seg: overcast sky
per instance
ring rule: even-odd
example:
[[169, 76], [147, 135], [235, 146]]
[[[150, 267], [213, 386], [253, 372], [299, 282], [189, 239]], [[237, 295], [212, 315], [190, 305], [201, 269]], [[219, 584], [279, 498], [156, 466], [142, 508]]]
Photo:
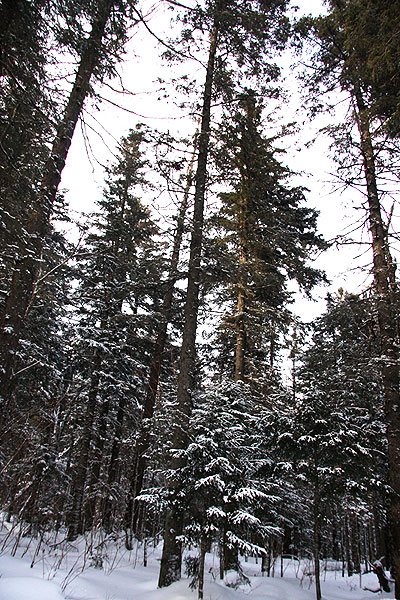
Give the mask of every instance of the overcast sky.
[[[134, 94], [114, 94], [105, 86], [101, 91], [102, 96], [125, 107], [126, 111], [119, 109], [105, 100], [98, 111], [87, 105], [84, 119], [87, 123], [84, 137], [82, 127], [78, 126], [63, 174], [61, 186], [67, 190], [67, 199], [72, 211], [87, 212], [94, 209], [96, 200], [100, 198], [104, 175], [102, 166], [112, 159], [118, 139], [140, 121], [158, 129], [185, 132], [194, 126], [171, 101], [157, 100], [157, 77], [172, 77], [171, 68], [161, 62], [155, 39], [142, 29], [132, 34], [124, 61], [118, 68], [124, 87]], [[295, 181], [304, 185], [311, 190], [307, 195], [309, 205], [320, 210], [319, 227], [326, 239], [331, 239], [338, 235], [358, 217], [350, 206], [354, 199], [347, 194], [342, 196], [334, 192], [331, 174], [335, 168], [329, 157], [329, 140], [321, 136], [311, 148], [305, 148], [304, 144], [312, 138], [319, 127], [325, 124], [322, 115], [316, 124], [305, 123], [297, 137], [290, 142], [286, 161], [290, 168], [305, 173]], [[333, 248], [318, 259], [318, 266], [325, 268], [332, 283], [330, 290], [335, 292], [340, 286], [349, 291], [358, 291], [365, 284], [366, 274], [353, 267], [368, 262], [369, 257], [356, 258], [362, 251], [361, 247], [347, 246], [338, 249]], [[296, 310], [303, 319], [309, 320], [322, 311], [327, 288], [314, 291], [317, 302], [310, 303], [300, 298], [296, 303]], [[293, 98], [282, 111], [282, 120], [289, 121], [299, 117], [299, 96], [295, 88], [293, 77], [287, 68], [288, 86], [292, 91]], [[160, 37], [170, 33], [169, 16], [159, 8], [153, 12], [149, 24]], [[324, 4], [319, 0], [299, 0], [300, 13], [320, 14]], [[285, 57], [285, 65], [289, 66], [291, 59]], [[112, 82], [113, 86], [118, 87], [118, 82]]]

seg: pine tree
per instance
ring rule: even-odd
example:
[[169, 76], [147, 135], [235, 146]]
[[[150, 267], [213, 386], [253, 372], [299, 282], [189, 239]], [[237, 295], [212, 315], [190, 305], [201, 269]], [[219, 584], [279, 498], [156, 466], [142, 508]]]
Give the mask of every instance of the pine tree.
[[[260, 61], [261, 57], [272, 47], [282, 47], [287, 33], [287, 20], [281, 17], [286, 6], [286, 1], [263, 2], [257, 3], [250, 2], [232, 3], [225, 0], [218, 0], [207, 4], [205, 10], [197, 6], [196, 10], [187, 12], [186, 19], [189, 27], [183, 38], [190, 47], [194, 30], [208, 31], [209, 41], [206, 74], [201, 103], [201, 119], [194, 197], [193, 216], [185, 310], [185, 317], [178, 382], [178, 404], [173, 436], [173, 448], [182, 451], [187, 445], [187, 435], [191, 409], [191, 395], [193, 391], [196, 348], [196, 336], [199, 300], [199, 288], [201, 276], [201, 257], [203, 241], [204, 206], [210, 135], [211, 103], [217, 90], [217, 74], [222, 76], [227, 65], [222, 57], [225, 52], [227, 57], [236, 57], [237, 63], [250, 77], [258, 74], [259, 78], [266, 73], [269, 78], [277, 75], [277, 69]], [[163, 587], [180, 578], [181, 566], [181, 550], [178, 538], [181, 525], [181, 520], [177, 511], [171, 510], [167, 513], [164, 536], [164, 543], [159, 580], [159, 586]], [[176, 469], [182, 467], [182, 461], [175, 452], [175, 458], [170, 459], [172, 468]], [[171, 489], [175, 486], [173, 476], [170, 480]]]
[[[84, 102], [90, 90], [90, 81], [93, 74], [104, 76], [104, 68], [109, 70], [109, 61], [104, 52], [114, 46], [113, 58], [115, 54], [115, 45], [119, 50], [119, 45], [125, 34], [125, 28], [121, 26], [120, 19], [116, 18], [110, 32], [106, 28], [114, 8], [116, 17], [119, 13], [125, 16], [127, 8], [125, 4], [120, 3], [118, 10], [112, 0], [100, 0], [90, 9], [91, 30], [89, 35], [80, 40], [80, 60], [72, 89], [63, 112], [62, 118], [58, 121], [50, 153], [42, 164], [38, 177], [34, 180], [33, 195], [24, 223], [25, 235], [21, 250], [15, 262], [12, 278], [6, 296], [1, 317], [0, 350], [2, 361], [2, 369], [0, 387], [0, 393], [4, 400], [8, 397], [12, 384], [15, 351], [18, 345], [31, 297], [35, 290], [35, 284], [43, 250], [43, 241], [47, 231], [61, 177], [76, 125], [82, 110]], [[43, 144], [43, 132], [39, 130], [38, 135]], [[34, 163], [34, 157], [28, 155], [29, 164]]]
[[[137, 535], [141, 527], [139, 521], [140, 503], [134, 499], [141, 494], [147, 461], [146, 454], [149, 449], [151, 436], [150, 428], [153, 418], [160, 381], [161, 368], [168, 337], [167, 330], [172, 318], [174, 299], [176, 292], [175, 285], [179, 276], [179, 262], [183, 238], [185, 231], [185, 221], [188, 208], [193, 177], [193, 168], [195, 157], [194, 152], [188, 166], [187, 175], [183, 178], [184, 186], [183, 195], [176, 218], [176, 226], [174, 231], [171, 255], [169, 262], [167, 280], [162, 284], [165, 289], [161, 310], [161, 318], [157, 328], [156, 338], [151, 360], [151, 365], [147, 383], [143, 408], [143, 417], [134, 452], [131, 487], [126, 512], [127, 547], [131, 549], [131, 534], [134, 530]], [[157, 145], [162, 140], [157, 140]]]
[[[397, 40], [400, 30], [399, 10], [400, 6], [399, 1], [389, 2], [382, 0], [356, 0], [342, 14], [344, 31], [346, 38], [345, 44], [348, 54], [347, 61], [349, 70], [355, 67], [360, 74], [374, 105], [374, 115], [383, 119], [385, 128], [392, 135], [398, 137], [400, 132], [399, 77], [397, 66], [400, 56]], [[341, 3], [335, 2], [333, 7], [341, 8]]]
[[[64, 416], [64, 408], [70, 375], [68, 356], [70, 346], [68, 321], [69, 317], [68, 307], [72, 273], [67, 261], [72, 249], [62, 235], [52, 227], [45, 241], [44, 263], [45, 267], [40, 273], [41, 285], [32, 301], [27, 321], [27, 327], [22, 344], [15, 359], [15, 392], [12, 407], [3, 407], [3, 420], [1, 430], [4, 476], [1, 488], [1, 500], [9, 516], [30, 523], [32, 533], [56, 526], [62, 506], [63, 496], [66, 492], [66, 462], [63, 456], [65, 449], [60, 433]], [[64, 210], [61, 206], [57, 210], [64, 219]]]

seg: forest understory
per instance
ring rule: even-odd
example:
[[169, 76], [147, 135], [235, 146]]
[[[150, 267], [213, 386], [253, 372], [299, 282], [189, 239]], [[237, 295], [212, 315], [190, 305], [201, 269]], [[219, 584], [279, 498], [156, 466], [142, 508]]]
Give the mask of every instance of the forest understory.
[[[66, 542], [62, 535], [49, 534], [43, 538], [22, 537], [17, 541], [18, 531], [13, 529], [11, 524], [3, 521], [0, 537], [1, 542], [0, 565], [0, 600], [114, 600], [193, 600], [196, 596], [193, 573], [189, 576], [186, 569], [181, 581], [161, 590], [157, 588], [158, 573], [162, 547], [160, 543], [160, 537], [136, 543], [131, 551], [125, 550], [123, 542], [107, 538], [103, 532], [80, 538], [73, 543]], [[206, 555], [206, 571], [204, 597], [208, 600], [243, 600], [247, 598], [255, 600], [310, 600], [314, 598], [314, 572], [312, 559], [288, 556], [272, 556], [268, 571], [263, 572], [263, 562], [255, 557], [241, 557], [241, 572], [228, 571], [220, 581], [219, 564], [216, 548]], [[348, 575], [344, 563], [326, 559], [321, 563], [321, 579], [324, 600], [368, 600], [372, 598], [394, 598], [393, 593], [379, 592], [379, 581], [367, 566], [368, 573]], [[196, 557], [195, 551], [188, 549], [185, 553], [185, 563]]]

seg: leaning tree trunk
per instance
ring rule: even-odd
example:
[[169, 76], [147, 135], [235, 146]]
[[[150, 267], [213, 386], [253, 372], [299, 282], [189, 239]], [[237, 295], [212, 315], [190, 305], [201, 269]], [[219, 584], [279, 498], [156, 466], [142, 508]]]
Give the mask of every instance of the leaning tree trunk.
[[[199, 136], [197, 169], [195, 179], [194, 210], [189, 262], [187, 291], [185, 309], [185, 318], [178, 381], [177, 399], [178, 403], [174, 427], [172, 448], [179, 450], [187, 447], [189, 421], [192, 407], [191, 393], [193, 389], [196, 349], [195, 345], [199, 302], [199, 292], [201, 269], [201, 256], [203, 236], [204, 205], [210, 132], [211, 101], [220, 23], [220, 11], [225, 7], [225, 0], [216, 3], [216, 11], [213, 28], [211, 34], [208, 60], [203, 98], [201, 129]], [[172, 506], [167, 512], [164, 533], [164, 541], [158, 585], [163, 588], [180, 579], [182, 558], [181, 553], [181, 545], [177, 538], [182, 530], [182, 515], [176, 506]], [[184, 464], [183, 459], [172, 455], [170, 463], [172, 472], [181, 468]], [[173, 494], [177, 491], [178, 481], [172, 476], [169, 482], [169, 489]]]
[[26, 227], [29, 238], [28, 246], [24, 254], [15, 266], [10, 289], [0, 321], [0, 354], [2, 362], [0, 385], [0, 396], [6, 401], [11, 390], [16, 351], [26, 316], [35, 293], [51, 214], [61, 177], [76, 125], [82, 110], [84, 101], [90, 89], [90, 80], [94, 70], [99, 62], [101, 45], [107, 23], [115, 0], [98, 0], [98, 8], [97, 15], [93, 22], [91, 32], [84, 46], [80, 63], [64, 114], [57, 129], [50, 155], [46, 163], [38, 194]]
[[391, 535], [391, 548], [393, 564], [393, 573], [395, 580], [395, 598], [400, 600], [400, 436], [400, 412], [398, 322], [399, 316], [394, 264], [389, 249], [386, 229], [383, 222], [377, 184], [374, 151], [371, 138], [369, 115], [360, 90], [356, 88], [354, 93], [357, 110], [357, 117], [367, 190], [369, 225], [372, 238], [373, 262], [373, 272], [377, 298], [377, 307], [381, 341], [382, 379], [385, 402], [385, 417], [387, 429], [389, 482], [390, 486], [389, 530]]

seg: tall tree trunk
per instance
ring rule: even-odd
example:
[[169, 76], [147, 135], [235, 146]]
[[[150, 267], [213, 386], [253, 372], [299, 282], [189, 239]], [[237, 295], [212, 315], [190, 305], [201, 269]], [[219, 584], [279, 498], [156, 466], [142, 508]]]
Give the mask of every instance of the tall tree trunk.
[[107, 431], [107, 425], [109, 417], [110, 407], [110, 399], [108, 398], [102, 401], [98, 421], [93, 433], [92, 447], [93, 447], [89, 480], [88, 485], [88, 495], [85, 508], [85, 527], [89, 529], [102, 520], [102, 516], [95, 513], [100, 509], [101, 499], [104, 493], [104, 487], [101, 480], [101, 475], [104, 459], [103, 457]]
[[349, 521], [347, 512], [346, 511], [344, 521], [344, 529], [345, 549], [346, 555], [347, 573], [350, 578], [353, 574], [353, 564], [351, 556], [350, 539], [349, 525]]
[[246, 274], [245, 272], [247, 260], [246, 246], [247, 240], [247, 219], [246, 215], [247, 201], [245, 193], [243, 193], [240, 199], [240, 203], [238, 219], [239, 241], [239, 272], [238, 291], [237, 304], [236, 327], [235, 373], [235, 381], [243, 381], [245, 374], [245, 357], [246, 335], [245, 317], [246, 303]]
[[[185, 309], [185, 317], [178, 382], [177, 399], [178, 403], [173, 434], [173, 449], [183, 449], [187, 447], [187, 441], [190, 415], [192, 408], [192, 400], [191, 395], [193, 390], [196, 349], [195, 343], [196, 337], [199, 300], [199, 291], [201, 271], [201, 256], [203, 236], [204, 205], [210, 132], [211, 100], [220, 23], [220, 14], [225, 5], [225, 0], [218, 0], [215, 5], [215, 12], [214, 23], [211, 34], [207, 68], [203, 99], [201, 130], [199, 136], [197, 169], [195, 179], [194, 210], [189, 262], [187, 291]], [[177, 538], [182, 528], [182, 516], [176, 506], [172, 506], [167, 512], [164, 535], [164, 542], [158, 586], [164, 587], [180, 579], [181, 573], [181, 548]], [[172, 454], [171, 463], [172, 472], [182, 467], [184, 463], [182, 458]], [[176, 491], [177, 482], [173, 475], [169, 483], [169, 488], [172, 492]]]
[[84, 46], [80, 63], [64, 114], [57, 129], [50, 155], [46, 163], [38, 194], [26, 227], [29, 239], [25, 254], [18, 260], [13, 275], [10, 288], [0, 321], [0, 353], [2, 364], [0, 371], [0, 396], [6, 401], [11, 390], [16, 351], [25, 319], [34, 295], [38, 280], [46, 236], [48, 232], [51, 213], [76, 124], [81, 113], [84, 101], [89, 91], [90, 78], [99, 61], [101, 45], [107, 23], [115, 0], [98, 0], [97, 17], [93, 20], [91, 32]]
[[355, 515], [350, 521], [351, 529], [350, 528], [351, 542], [351, 553], [352, 557], [353, 569], [355, 573], [361, 573], [361, 554], [360, 535], [358, 519]]
[[377, 295], [377, 305], [381, 343], [382, 379], [385, 401], [385, 417], [387, 429], [389, 483], [391, 488], [389, 514], [389, 529], [391, 536], [391, 549], [395, 582], [395, 598], [400, 600], [400, 436], [400, 392], [399, 387], [398, 306], [394, 264], [388, 247], [387, 232], [383, 222], [377, 184], [374, 151], [371, 138], [369, 114], [360, 91], [356, 86], [354, 94], [357, 111], [357, 121], [359, 130], [367, 191], [370, 230], [372, 239], [374, 281]]
[[162, 319], [157, 330], [150, 371], [146, 389], [146, 393], [143, 411], [141, 427], [134, 452], [131, 484], [127, 504], [125, 519], [125, 526], [128, 540], [132, 538], [132, 533], [141, 528], [138, 523], [139, 511], [139, 506], [135, 499], [141, 493], [145, 471], [147, 463], [146, 454], [150, 446], [150, 421], [153, 416], [157, 397], [162, 359], [167, 339], [167, 332], [170, 316], [174, 292], [174, 287], [177, 280], [179, 260], [184, 230], [186, 214], [189, 202], [190, 191], [193, 181], [193, 169], [196, 147], [195, 143], [193, 156], [189, 166], [184, 194], [178, 215], [172, 253], [170, 261], [168, 282], [161, 311]]

